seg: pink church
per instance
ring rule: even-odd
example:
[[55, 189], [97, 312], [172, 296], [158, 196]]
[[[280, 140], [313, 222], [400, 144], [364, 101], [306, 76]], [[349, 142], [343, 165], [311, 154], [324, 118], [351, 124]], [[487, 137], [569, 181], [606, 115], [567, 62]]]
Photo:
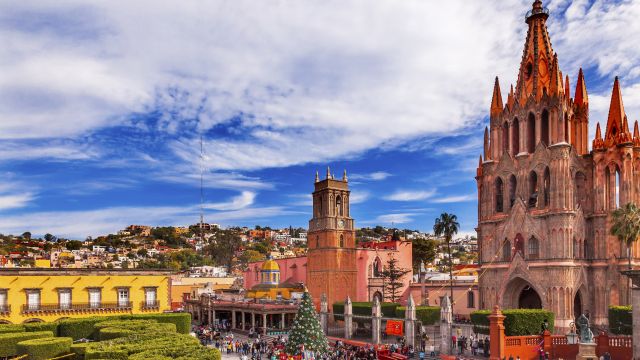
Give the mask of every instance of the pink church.
[[[412, 264], [412, 243], [408, 241], [393, 241], [360, 243], [356, 251], [357, 281], [356, 290], [356, 298], [351, 301], [372, 301], [375, 295], [382, 301], [385, 297], [385, 290], [383, 286], [383, 278], [379, 275], [387, 265], [388, 260], [392, 257], [398, 260], [397, 266], [409, 270], [402, 280], [404, 284], [399, 291], [401, 303], [405, 301], [409, 293], [409, 285], [413, 277]], [[273, 260], [278, 263], [281, 272], [280, 283], [307, 283], [307, 256]], [[244, 289], [249, 289], [260, 282], [259, 277], [262, 262], [249, 263], [248, 268], [244, 273]]]

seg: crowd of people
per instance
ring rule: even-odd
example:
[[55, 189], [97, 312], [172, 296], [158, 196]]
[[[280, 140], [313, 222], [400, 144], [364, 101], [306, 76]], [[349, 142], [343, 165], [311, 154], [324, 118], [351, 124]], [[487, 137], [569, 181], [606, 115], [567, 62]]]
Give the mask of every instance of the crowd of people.
[[472, 335], [468, 337], [466, 336], [459, 336], [453, 335], [451, 341], [452, 339], [452, 348], [457, 349], [457, 354], [462, 355], [466, 354], [470, 351], [470, 355], [477, 356], [489, 357], [490, 341], [487, 336], [483, 339]]

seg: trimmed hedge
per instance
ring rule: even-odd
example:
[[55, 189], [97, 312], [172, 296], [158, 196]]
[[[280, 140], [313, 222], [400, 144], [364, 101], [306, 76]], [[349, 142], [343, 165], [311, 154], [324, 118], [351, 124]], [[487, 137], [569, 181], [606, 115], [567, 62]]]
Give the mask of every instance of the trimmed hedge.
[[[372, 302], [352, 302], [352, 310], [354, 315], [371, 316], [372, 312]], [[383, 302], [381, 305], [381, 310], [382, 316], [387, 317], [396, 317], [396, 309], [401, 305], [398, 303], [394, 303]], [[344, 302], [337, 302], [333, 304], [333, 313], [336, 315], [340, 315], [344, 314]]]
[[84, 359], [88, 360], [95, 359], [95, 360], [100, 359], [123, 360], [128, 360], [128, 356], [126, 351], [122, 350], [115, 349], [101, 350], [100, 351], [96, 350], [91, 350], [87, 349]]
[[85, 358], [85, 353], [89, 343], [75, 343], [77, 344], [72, 344], [69, 350], [75, 354], [76, 354], [75, 359], [77, 360], [81, 360]]
[[103, 328], [99, 330], [99, 340], [102, 341], [114, 339], [123, 337], [131, 335], [136, 332], [132, 330], [113, 327], [106, 327], [108, 328]]
[[8, 333], [25, 332], [25, 329], [24, 325], [18, 324], [1, 324], [0, 327], [0, 334]]
[[73, 339], [66, 337], [58, 337], [56, 338], [52, 337], [50, 338], [43, 338], [27, 340], [18, 343], [17, 346], [18, 354], [23, 355], [28, 355], [28, 360], [45, 360], [70, 353], [70, 349]]
[[54, 333], [54, 337], [58, 332], [58, 323], [56, 322], [37, 322], [33, 323], [28, 323], [24, 324], [25, 331], [28, 332], [47, 331], [51, 331]]
[[115, 320], [154, 320], [159, 323], [170, 323], [175, 325], [177, 332], [184, 334], [188, 334], [191, 329], [191, 315], [188, 313], [164, 313], [162, 314], [142, 314], [99, 317], [92, 317], [62, 320], [57, 323], [58, 335], [64, 337], [71, 337], [75, 340], [84, 338], [97, 340], [100, 336], [95, 326], [98, 323]]
[[609, 329], [613, 334], [622, 335], [632, 335], [632, 306], [610, 306], [608, 310]]
[[[542, 309], [505, 309], [502, 312], [505, 317], [504, 323], [505, 329], [505, 335], [510, 336], [514, 336], [535, 335], [540, 334], [542, 322], [546, 319], [548, 322], [550, 331], [553, 331], [554, 327], [555, 315], [550, 311]], [[484, 334], [489, 334], [489, 320], [487, 316], [491, 314], [491, 310], [479, 310], [471, 313], [471, 320], [475, 333]]]
[[191, 330], [191, 321], [192, 321], [190, 313], [164, 313], [162, 314], [143, 314], [127, 315], [120, 317], [123, 319], [146, 320], [154, 320], [160, 323], [170, 323], [175, 324], [177, 332], [183, 334], [189, 334]]
[[9, 333], [0, 334], [0, 357], [5, 357], [14, 356], [18, 354], [17, 344], [23, 341], [33, 339], [46, 338], [50, 338], [55, 335], [50, 331], [43, 331], [41, 332], [31, 332]]
[[[423, 323], [421, 325], [432, 325], [440, 321], [440, 308], [435, 306], [416, 306], [416, 318]], [[405, 316], [406, 307], [402, 306], [396, 307], [396, 317], [400, 318], [404, 318]]]

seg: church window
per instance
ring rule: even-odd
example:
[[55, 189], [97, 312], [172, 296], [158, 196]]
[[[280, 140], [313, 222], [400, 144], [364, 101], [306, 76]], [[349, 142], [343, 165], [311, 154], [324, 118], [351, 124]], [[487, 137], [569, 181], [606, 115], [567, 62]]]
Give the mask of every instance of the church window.
[[514, 256], [516, 252], [517, 253], [521, 253], [520, 254], [524, 259], [524, 240], [521, 234], [517, 234], [514, 243]]
[[517, 155], [520, 151], [519, 144], [520, 140], [519, 133], [519, 122], [518, 118], [515, 118], [512, 125], [512, 152], [513, 156]]
[[503, 212], [503, 196], [504, 188], [502, 179], [499, 176], [496, 180], [495, 192], [496, 206], [496, 212]]
[[342, 247], [340, 248], [344, 247], [344, 235], [342, 234], [340, 234], [339, 241], [339, 247]]
[[503, 132], [502, 136], [503, 140], [502, 145], [503, 143], [503, 152], [508, 152], [509, 150], [509, 125], [506, 121], [503, 125]]
[[619, 208], [621, 203], [620, 198], [620, 180], [621, 180], [619, 167], [618, 169], [616, 166], [615, 179], [615, 208]]
[[322, 196], [319, 196], [318, 199], [318, 216], [320, 217], [324, 214], [322, 213], [323, 203], [322, 205], [323, 201]]
[[537, 239], [533, 236], [529, 239], [528, 244], [528, 258], [531, 259], [538, 259], [539, 257], [539, 244]]
[[337, 210], [336, 212], [338, 216], [343, 216], [343, 210], [341, 196], [337, 196], [336, 199], [336, 206]]
[[564, 118], [564, 141], [568, 143], [570, 142], [570, 125], [568, 115], [569, 114], [565, 113]]
[[382, 266], [380, 258], [376, 258], [374, 261], [373, 268], [373, 277], [380, 277], [381, 275], [382, 270]]
[[579, 258], [579, 248], [577, 239], [574, 236], [573, 240], [572, 253], [573, 251], [572, 256], [575, 258]]
[[581, 172], [577, 172], [575, 176], [575, 195], [576, 199], [575, 200], [576, 206], [580, 206], [584, 209], [586, 202], [586, 176]]
[[467, 293], [467, 307], [470, 308], [474, 308], [475, 306], [475, 295], [473, 291], [471, 290], [470, 289]]
[[610, 188], [611, 190], [610, 181], [610, 172], [609, 167], [605, 167], [605, 185], [604, 198], [605, 208], [610, 208]]
[[511, 174], [509, 181], [509, 201], [510, 207], [513, 207], [516, 197], [517, 181], [515, 176]]
[[533, 208], [537, 206], [538, 197], [538, 193], [537, 174], [535, 171], [531, 171], [529, 175], [529, 192], [528, 207]]
[[506, 238], [502, 246], [502, 260], [505, 261], [510, 261], [511, 259], [511, 244], [509, 240], [507, 239]]
[[548, 166], [545, 170], [544, 175], [544, 206], [547, 207], [550, 205], [550, 174]]
[[526, 73], [525, 73], [527, 81], [531, 76], [533, 71], [533, 66], [531, 62], [528, 62], [526, 66]]
[[546, 109], [542, 112], [541, 123], [541, 137], [540, 141], [544, 143], [547, 147], [550, 143], [549, 134], [549, 114], [547, 110]]
[[527, 122], [527, 142], [528, 152], [530, 153], [534, 153], [536, 144], [535, 141], [535, 117], [533, 113], [529, 113], [528, 119]]

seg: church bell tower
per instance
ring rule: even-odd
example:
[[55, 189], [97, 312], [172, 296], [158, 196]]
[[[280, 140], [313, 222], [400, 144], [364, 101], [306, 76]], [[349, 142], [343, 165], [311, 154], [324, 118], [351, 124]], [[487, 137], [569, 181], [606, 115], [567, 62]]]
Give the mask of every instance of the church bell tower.
[[346, 172], [345, 171], [341, 180], [335, 179], [328, 168], [325, 180], [320, 180], [317, 173], [314, 186], [313, 199], [313, 217], [309, 222], [307, 264], [307, 276], [308, 288], [315, 302], [319, 301], [322, 294], [326, 294], [330, 310], [334, 302], [344, 301], [349, 295], [352, 299], [356, 299], [356, 259], [354, 222], [350, 215], [349, 200], [350, 194]]

